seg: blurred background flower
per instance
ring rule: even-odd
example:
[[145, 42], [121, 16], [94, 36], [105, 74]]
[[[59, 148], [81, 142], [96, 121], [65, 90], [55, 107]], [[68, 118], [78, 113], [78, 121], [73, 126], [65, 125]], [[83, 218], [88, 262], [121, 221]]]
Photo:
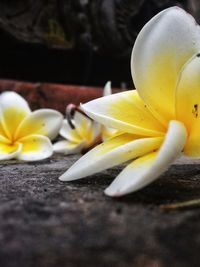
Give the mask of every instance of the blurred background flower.
[[31, 112], [28, 103], [18, 94], [14, 92], [5, 92], [0, 95], [0, 160], [6, 160], [15, 158], [20, 160], [29, 161], [41, 160], [47, 158], [51, 156], [53, 152], [53, 147], [50, 140], [54, 139], [58, 134], [62, 121], [62, 115], [57, 111], [50, 109], [42, 109]]
[[[101, 125], [101, 124], [97, 123], [87, 116], [81, 108], [73, 104], [69, 104], [66, 109], [66, 119], [63, 120], [62, 126], [59, 133], [65, 139], [59, 141], [54, 144], [54, 151], [58, 153], [62, 153], [66, 155], [71, 154], [83, 153], [90, 149], [102, 141], [109, 139], [118, 135], [122, 132], [119, 130]], [[103, 96], [108, 96], [112, 94], [111, 83], [109, 80], [104, 87]]]
[[62, 126], [59, 133], [65, 139], [55, 143], [53, 146], [54, 147], [54, 151], [58, 153], [62, 153], [66, 155], [69, 154], [74, 154], [81, 153], [88, 150], [90, 148], [101, 141], [101, 125], [95, 122], [86, 115], [81, 109], [81, 108], [76, 106], [72, 104], [69, 104], [66, 109], [66, 119], [63, 120]]

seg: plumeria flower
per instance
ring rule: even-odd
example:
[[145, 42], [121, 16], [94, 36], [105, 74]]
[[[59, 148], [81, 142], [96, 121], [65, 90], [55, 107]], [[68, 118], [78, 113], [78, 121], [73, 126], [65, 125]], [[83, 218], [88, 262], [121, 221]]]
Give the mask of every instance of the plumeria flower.
[[161, 12], [150, 20], [139, 33], [132, 51], [131, 66], [132, 76], [136, 89], [108, 96], [91, 101], [82, 106], [83, 110], [92, 118], [108, 127], [116, 128], [124, 133], [108, 140], [96, 147], [77, 161], [69, 170], [59, 178], [63, 181], [69, 181], [79, 179], [122, 163], [128, 162], [128, 164], [105, 191], [108, 196], [120, 196], [140, 189], [157, 179], [181, 153], [194, 157], [200, 157], [200, 50], [200, 28], [191, 16], [181, 9], [176, 7], [172, 7]]
[[50, 140], [56, 137], [58, 133], [61, 126], [62, 120], [62, 115], [58, 112], [54, 110], [48, 109], [42, 109], [31, 112], [27, 102], [21, 96], [14, 92], [5, 92], [0, 95], [0, 160], [6, 160], [15, 158], [20, 160], [29, 161], [41, 160], [51, 156], [53, 152], [53, 147]]
[[[103, 127], [99, 124], [95, 122], [82, 111], [81, 108], [76, 106], [72, 104], [69, 104], [66, 109], [66, 118], [63, 122], [62, 126], [60, 130], [60, 135], [65, 139], [60, 141], [59, 141], [54, 144], [54, 151], [58, 153], [62, 153], [66, 155], [71, 154], [76, 154], [84, 152], [88, 150], [95, 145], [101, 141], [101, 139], [105, 140], [114, 136], [120, 131], [109, 127]], [[111, 83], [110, 81], [106, 83], [103, 92], [103, 96], [112, 95]]]
[[69, 154], [75, 154], [80, 153], [86, 151], [100, 141], [101, 126], [90, 118], [78, 107], [72, 104], [69, 104], [66, 109], [66, 119], [63, 120], [63, 123], [59, 133], [65, 140], [58, 141], [54, 145], [54, 151], [58, 153], [62, 153], [66, 155]]

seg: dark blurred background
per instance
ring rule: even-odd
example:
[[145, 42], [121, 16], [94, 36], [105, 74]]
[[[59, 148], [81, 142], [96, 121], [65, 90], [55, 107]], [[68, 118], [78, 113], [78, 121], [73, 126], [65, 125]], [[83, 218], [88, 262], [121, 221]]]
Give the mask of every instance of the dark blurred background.
[[0, 78], [24, 80], [25, 81], [62, 83], [88, 85], [104, 85], [107, 80], [112, 80], [113, 86], [122, 87], [132, 87], [132, 82], [130, 71], [130, 53], [136, 37], [143, 25], [153, 16], [160, 11], [168, 7], [175, 5], [182, 7], [193, 15], [199, 23], [200, 15], [200, 1], [196, 0], [187, 0], [181, 1], [165, 0], [161, 1], [157, 0], [48, 0], [0, 0]]

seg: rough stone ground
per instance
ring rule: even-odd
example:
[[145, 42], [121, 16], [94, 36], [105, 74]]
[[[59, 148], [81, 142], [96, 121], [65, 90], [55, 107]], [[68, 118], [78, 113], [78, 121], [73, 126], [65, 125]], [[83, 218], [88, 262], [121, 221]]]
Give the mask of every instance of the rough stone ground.
[[59, 156], [54, 156], [53, 158], [36, 163], [20, 163], [15, 161], [1, 162], [0, 168], [0, 267], [7, 267], [95, 267], [196, 267], [200, 267], [200, 208], [193, 208], [168, 211], [161, 209], [160, 204], [176, 202], [200, 197], [200, 164], [196, 161], [181, 160], [164, 174], [161, 179], [137, 193], [118, 199], [112, 199], [105, 196], [102, 191], [119, 172], [120, 167], [94, 175], [93, 179], [89, 178], [71, 183], [63, 183], [57, 179], [78, 156], [73, 156], [66, 158]]

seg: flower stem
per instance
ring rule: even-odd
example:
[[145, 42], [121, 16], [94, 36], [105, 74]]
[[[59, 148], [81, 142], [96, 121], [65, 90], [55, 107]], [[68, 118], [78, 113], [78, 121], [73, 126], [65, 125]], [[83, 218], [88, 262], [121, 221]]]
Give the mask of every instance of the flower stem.
[[75, 112], [78, 112], [84, 116], [92, 121], [93, 120], [78, 107], [75, 105], [71, 103], [71, 104], [68, 105], [66, 109], [66, 117], [69, 124], [72, 129], [75, 129], [75, 124], [74, 126], [73, 120]]

